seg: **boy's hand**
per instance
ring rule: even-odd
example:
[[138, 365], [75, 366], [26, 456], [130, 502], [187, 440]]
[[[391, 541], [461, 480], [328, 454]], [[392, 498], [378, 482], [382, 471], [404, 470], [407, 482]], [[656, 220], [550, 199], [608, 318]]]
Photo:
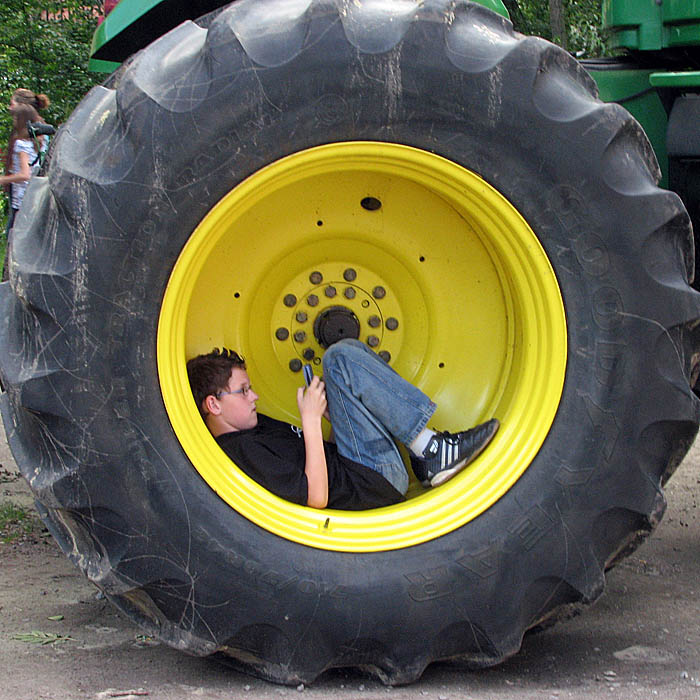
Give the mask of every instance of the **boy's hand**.
[[328, 477], [321, 425], [321, 419], [327, 407], [324, 383], [315, 375], [307, 388], [300, 387], [297, 392], [297, 402], [301, 418], [305, 449], [305, 471], [308, 486], [307, 497], [307, 506], [324, 509], [328, 503]]
[[324, 383], [315, 375], [307, 388], [299, 387], [297, 394], [297, 402], [303, 425], [305, 419], [312, 419], [316, 417], [320, 418], [327, 414], [327, 403]]

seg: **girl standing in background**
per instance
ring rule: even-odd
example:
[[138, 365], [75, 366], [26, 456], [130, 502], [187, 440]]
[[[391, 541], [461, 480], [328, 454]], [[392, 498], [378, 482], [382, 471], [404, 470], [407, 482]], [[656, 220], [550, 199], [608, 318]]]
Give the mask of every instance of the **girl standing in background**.
[[0, 176], [0, 185], [11, 185], [11, 205], [6, 230], [7, 243], [3, 268], [2, 281], [8, 280], [7, 264], [10, 241], [10, 237], [16, 214], [20, 207], [29, 180], [31, 176], [31, 165], [37, 157], [37, 150], [28, 132], [27, 123], [41, 120], [34, 106], [17, 102], [13, 105], [11, 100], [11, 110], [13, 121], [13, 128], [10, 140], [11, 152], [10, 150], [11, 162], [8, 174]]

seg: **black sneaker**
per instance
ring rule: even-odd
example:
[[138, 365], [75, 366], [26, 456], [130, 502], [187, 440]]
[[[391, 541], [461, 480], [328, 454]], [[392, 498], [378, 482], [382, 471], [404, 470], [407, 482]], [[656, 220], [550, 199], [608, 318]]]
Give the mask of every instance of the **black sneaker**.
[[499, 421], [494, 418], [471, 429], [457, 433], [444, 432], [435, 434], [430, 440], [423, 453], [423, 459], [411, 455], [411, 466], [416, 476], [424, 486], [438, 486], [451, 478], [475, 459], [489, 443], [496, 433], [500, 425]]

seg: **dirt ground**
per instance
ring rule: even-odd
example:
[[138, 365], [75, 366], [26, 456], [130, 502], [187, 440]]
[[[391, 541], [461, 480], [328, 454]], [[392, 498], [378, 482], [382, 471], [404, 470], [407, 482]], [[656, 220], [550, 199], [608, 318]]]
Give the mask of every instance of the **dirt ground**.
[[[0, 700], [143, 698], [150, 700], [183, 700], [187, 698], [270, 699], [303, 697], [345, 699], [509, 700], [583, 698], [650, 698], [671, 699], [700, 698], [700, 444], [699, 440], [668, 486], [669, 510], [656, 532], [633, 556], [609, 573], [606, 594], [583, 615], [525, 639], [521, 652], [502, 666], [476, 673], [443, 663], [429, 667], [420, 682], [409, 687], [387, 688], [361, 672], [331, 671], [310, 687], [284, 688], [237, 673], [209, 659], [191, 658], [142, 635], [141, 631], [97, 595], [97, 590], [70, 564], [33, 515], [9, 536], [0, 537], [0, 658], [2, 662]], [[0, 504], [31, 505], [31, 494], [20, 476], [0, 431]]]

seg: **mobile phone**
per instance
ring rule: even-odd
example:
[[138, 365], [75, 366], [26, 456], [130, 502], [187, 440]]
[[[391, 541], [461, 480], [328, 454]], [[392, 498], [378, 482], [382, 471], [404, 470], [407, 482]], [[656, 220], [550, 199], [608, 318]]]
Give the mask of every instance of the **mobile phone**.
[[312, 380], [313, 376], [313, 372], [312, 368], [310, 364], [305, 364], [303, 367], [304, 378], [306, 386], [309, 386]]

